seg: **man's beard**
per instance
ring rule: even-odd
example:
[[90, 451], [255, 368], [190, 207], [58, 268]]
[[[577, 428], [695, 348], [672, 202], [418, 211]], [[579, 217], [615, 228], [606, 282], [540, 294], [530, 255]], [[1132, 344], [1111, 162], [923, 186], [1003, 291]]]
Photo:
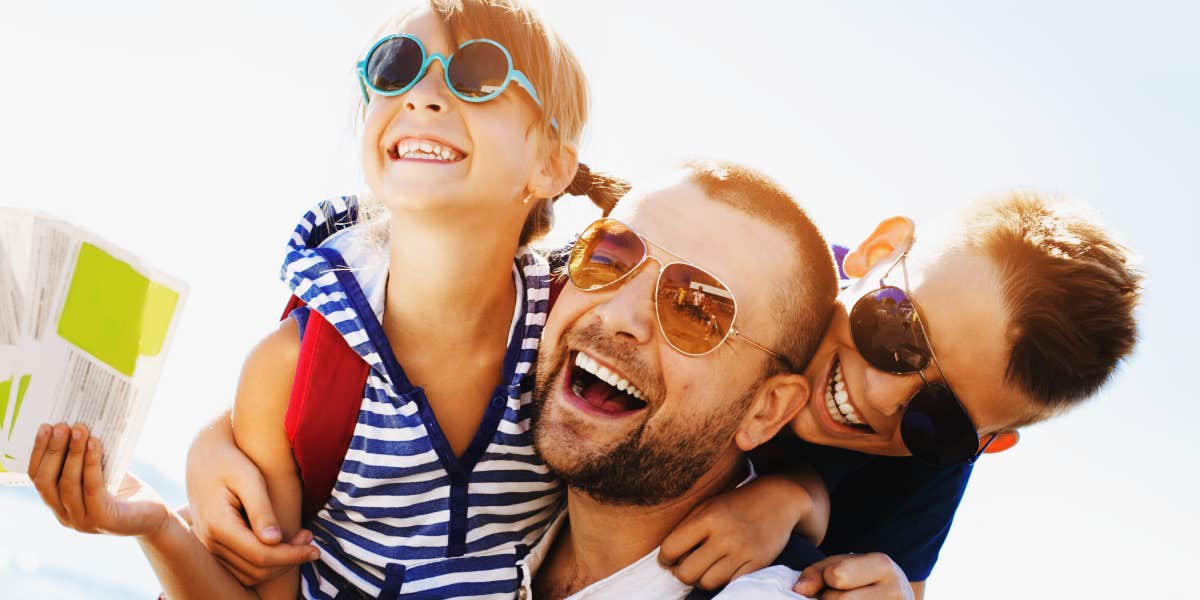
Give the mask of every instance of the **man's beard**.
[[[547, 432], [541, 422], [555, 387], [561, 384], [568, 355], [564, 343], [551, 354], [543, 345], [533, 396], [531, 422], [536, 448], [550, 469], [570, 487], [606, 504], [651, 506], [679, 497], [711, 469], [731, 442], [733, 434], [749, 407], [757, 385], [735, 402], [725, 403], [706, 415], [696, 414], [648, 429], [649, 417], [624, 438], [607, 449], [590, 446], [585, 438], [563, 444], [560, 437]], [[630, 349], [617, 347], [611, 339], [600, 334], [598, 327], [588, 326], [582, 330], [567, 332], [563, 337], [576, 342], [574, 346], [600, 350], [609, 356], [636, 356]], [[574, 416], [563, 412], [560, 406], [556, 409], [563, 428], [571, 429]], [[661, 406], [662, 395], [660, 391], [652, 407]], [[634, 372], [647, 370], [636, 364], [629, 365]], [[688, 399], [674, 399], [684, 403]]]

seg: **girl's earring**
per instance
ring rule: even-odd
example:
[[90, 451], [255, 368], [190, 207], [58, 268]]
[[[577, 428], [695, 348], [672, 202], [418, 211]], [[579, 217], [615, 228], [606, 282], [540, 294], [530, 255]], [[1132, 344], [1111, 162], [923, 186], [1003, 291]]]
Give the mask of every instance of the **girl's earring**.
[[530, 201], [534, 194], [530, 193], [523, 198], [522, 203], [523, 204], [527, 205]]

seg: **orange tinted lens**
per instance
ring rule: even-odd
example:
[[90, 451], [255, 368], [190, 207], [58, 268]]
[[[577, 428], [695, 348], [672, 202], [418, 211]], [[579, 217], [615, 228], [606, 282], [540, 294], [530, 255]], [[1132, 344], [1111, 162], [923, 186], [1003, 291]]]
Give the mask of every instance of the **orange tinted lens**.
[[696, 267], [675, 262], [662, 271], [657, 292], [657, 307], [660, 324], [667, 339], [678, 349], [687, 354], [699, 355], [712, 351], [725, 339], [733, 322], [736, 310], [732, 293], [714, 277]]
[[585, 230], [572, 249], [568, 270], [568, 274], [571, 280], [577, 287], [586, 291], [594, 290], [616, 282], [637, 266], [645, 256], [645, 247], [640, 238], [632, 231], [617, 221], [605, 219], [594, 223]]

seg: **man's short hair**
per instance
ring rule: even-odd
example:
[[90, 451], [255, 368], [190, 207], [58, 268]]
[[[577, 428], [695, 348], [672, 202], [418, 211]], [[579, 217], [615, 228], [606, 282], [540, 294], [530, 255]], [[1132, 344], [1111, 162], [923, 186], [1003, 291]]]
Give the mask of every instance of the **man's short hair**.
[[773, 301], [774, 310], [780, 315], [776, 351], [786, 357], [796, 369], [803, 369], [815, 352], [830, 320], [837, 292], [837, 275], [829, 245], [809, 216], [780, 185], [765, 175], [752, 169], [732, 163], [707, 160], [693, 160], [684, 164], [689, 181], [698, 185], [709, 198], [740, 210], [786, 232], [793, 241], [794, 256], [764, 256], [763, 260], [785, 265], [787, 259], [794, 259], [792, 273], [782, 281]]
[[1140, 297], [1142, 275], [1133, 265], [1133, 254], [1100, 225], [1073, 208], [1032, 194], [1013, 194], [986, 205], [969, 219], [961, 245], [983, 251], [999, 270], [1004, 303], [1009, 311], [1011, 352], [1005, 377], [1030, 395], [1040, 413], [1030, 421], [1055, 415], [1094, 394], [1111, 376], [1120, 360], [1129, 355], [1137, 340], [1137, 324], [1133, 313]]

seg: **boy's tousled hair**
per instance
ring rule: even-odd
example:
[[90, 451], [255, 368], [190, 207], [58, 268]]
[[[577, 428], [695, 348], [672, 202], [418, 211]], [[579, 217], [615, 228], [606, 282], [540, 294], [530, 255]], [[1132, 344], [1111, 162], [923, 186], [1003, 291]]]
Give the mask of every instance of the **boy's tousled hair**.
[[[780, 319], [775, 350], [787, 358], [794, 368], [803, 369], [815, 352], [830, 320], [837, 292], [836, 269], [828, 243], [810, 217], [778, 183], [758, 171], [733, 163], [709, 160], [693, 160], [684, 164], [687, 179], [701, 188], [709, 198], [731, 206], [786, 232], [793, 241], [793, 270], [789, 277], [784, 278], [775, 295], [773, 306]], [[785, 264], [788, 257], [766, 256], [764, 260]]]
[[[426, 0], [394, 16], [385, 23], [380, 33], [398, 33], [399, 24], [426, 3], [444, 24], [446, 35], [454, 47], [469, 39], [486, 38], [497, 41], [510, 51], [515, 68], [523, 72], [538, 93], [542, 106], [534, 126], [547, 143], [546, 150], [552, 154], [560, 152], [562, 144], [578, 144], [588, 117], [590, 96], [585, 76], [576, 56], [555, 31], [546, 24], [533, 8], [520, 0]], [[581, 164], [566, 192], [573, 195], [585, 195], [607, 215], [617, 201], [630, 187], [628, 182], [594, 171]], [[553, 224], [553, 205], [556, 198], [539, 198], [531, 208], [520, 237], [520, 244], [526, 244], [546, 234]]]
[[1113, 375], [1119, 361], [1130, 354], [1137, 340], [1137, 325], [1134, 312], [1140, 297], [1142, 274], [1135, 268], [1132, 253], [1096, 222], [1071, 207], [1031, 194], [1013, 194], [985, 205], [969, 219], [960, 246], [982, 252], [992, 260], [1000, 276], [1003, 300], [1009, 315], [1011, 351], [1005, 377], [1030, 396], [1038, 413], [1030, 422], [1059, 413], [1094, 394]]

